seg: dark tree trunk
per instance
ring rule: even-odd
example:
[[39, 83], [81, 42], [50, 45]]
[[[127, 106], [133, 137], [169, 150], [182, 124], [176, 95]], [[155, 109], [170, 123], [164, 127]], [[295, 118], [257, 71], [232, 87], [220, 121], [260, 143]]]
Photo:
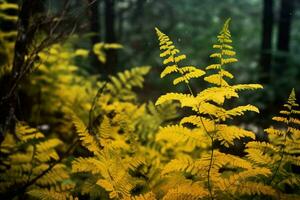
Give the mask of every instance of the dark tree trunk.
[[272, 59], [272, 41], [273, 25], [274, 21], [273, 6], [273, 0], [264, 0], [263, 3], [263, 9], [262, 28], [261, 49], [260, 61], [260, 65], [262, 70], [261, 81], [263, 83], [268, 83], [270, 78]]
[[280, 51], [287, 52], [289, 51], [290, 37], [291, 29], [292, 17], [294, 9], [294, 0], [281, 0], [280, 9], [280, 14], [279, 25], [278, 36], [277, 49]]
[[280, 7], [280, 13], [278, 29], [277, 46], [277, 53], [276, 60], [275, 73], [276, 75], [282, 73], [282, 69], [287, 66], [288, 56], [290, 45], [291, 26], [292, 20], [292, 16], [294, 9], [294, 0], [281, 0]]
[[[101, 36], [100, 32], [101, 24], [101, 17], [99, 11], [100, 0], [88, 0], [89, 7], [88, 5], [89, 11], [88, 10], [90, 25], [90, 30], [93, 35], [91, 37], [91, 45], [92, 47], [97, 43], [101, 42]], [[98, 73], [102, 73], [104, 72], [100, 70], [103, 69], [103, 64], [98, 60], [97, 56], [93, 53], [91, 53], [91, 63], [93, 70], [91, 70]]]
[[[105, 42], [108, 43], [113, 43], [117, 42], [115, 31], [115, 0], [105, 0], [105, 7], [104, 5], [105, 11]], [[115, 73], [117, 70], [117, 59], [118, 61], [117, 55], [117, 51], [113, 49], [109, 50], [107, 50], [106, 53], [107, 58], [105, 69], [106, 67], [106, 72], [109, 74]]]
[[18, 92], [18, 84], [21, 78], [24, 76], [26, 63], [25, 58], [28, 54], [29, 48], [32, 42], [36, 30], [30, 30], [30, 18], [33, 16], [34, 12], [38, 11], [41, 6], [39, 0], [23, 0], [19, 14], [19, 18], [17, 26], [18, 32], [17, 38], [15, 43], [13, 64], [11, 73], [6, 75], [0, 79], [1, 87], [2, 85], [0, 96], [0, 145], [4, 138], [6, 131], [14, 132], [15, 124], [16, 120]]

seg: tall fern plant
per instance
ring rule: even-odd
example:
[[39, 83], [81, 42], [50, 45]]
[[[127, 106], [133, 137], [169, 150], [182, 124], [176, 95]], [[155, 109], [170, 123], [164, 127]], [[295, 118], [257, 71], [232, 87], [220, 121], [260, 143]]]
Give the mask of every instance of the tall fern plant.
[[[296, 173], [296, 169], [300, 167], [300, 145], [300, 120], [299, 113], [300, 115], [299, 105], [296, 101], [296, 97], [294, 89], [293, 89], [287, 101], [283, 106], [284, 108], [281, 110], [279, 115], [272, 118], [276, 125], [265, 129], [269, 141], [267, 142], [252, 141], [247, 144], [247, 150], [248, 154], [247, 156], [256, 166], [263, 166], [270, 169], [273, 173], [264, 180], [266, 182], [274, 187], [278, 190], [277, 195], [278, 199], [299, 199], [300, 197], [299, 189], [300, 181], [300, 176]], [[288, 194], [288, 190], [292, 190], [294, 194]]]
[[[178, 184], [177, 192], [171, 190], [165, 195], [169, 197], [178, 195], [185, 196], [185, 198], [208, 198], [212, 199], [229, 198], [247, 195], [258, 194], [274, 195], [274, 190], [270, 187], [255, 181], [252, 177], [269, 174], [271, 173], [267, 168], [254, 166], [248, 161], [239, 157], [223, 153], [213, 147], [214, 141], [220, 141], [224, 146], [228, 147], [234, 144], [235, 139], [239, 139], [243, 137], [255, 138], [255, 134], [252, 132], [233, 125], [228, 125], [227, 121], [236, 117], [244, 115], [245, 111], [259, 112], [258, 108], [252, 105], [246, 105], [230, 108], [225, 101], [235, 98], [239, 98], [239, 92], [245, 90], [251, 90], [263, 88], [258, 84], [245, 84], [231, 85], [227, 80], [235, 78], [227, 69], [229, 65], [238, 61], [235, 57], [229, 26], [230, 19], [228, 19], [217, 37], [218, 42], [212, 46], [215, 52], [210, 55], [210, 57], [216, 59], [215, 63], [206, 67], [205, 71], [193, 66], [181, 66], [179, 62], [187, 57], [181, 54], [169, 37], [156, 28], [156, 32], [159, 40], [161, 53], [160, 57], [164, 58], [163, 64], [166, 66], [161, 75], [161, 78], [169, 74], [176, 74], [180, 76], [173, 81], [174, 86], [183, 81], [187, 86], [190, 93], [168, 93], [162, 96], [157, 100], [156, 105], [162, 104], [168, 101], [179, 101], [182, 107], [188, 107], [195, 113], [180, 120], [180, 124], [163, 127], [157, 135], [157, 140], [171, 138], [180, 136], [184, 141], [188, 142], [202, 139], [202, 142], [210, 144], [210, 150], [203, 153], [197, 157], [187, 155], [178, 157], [170, 161], [163, 169], [162, 174], [164, 175], [181, 172], [185, 175], [188, 174], [192, 176], [194, 181], [185, 181]], [[196, 94], [190, 86], [190, 79], [203, 77], [205, 75], [204, 80], [212, 85]], [[194, 188], [192, 192], [181, 189], [188, 185]], [[194, 128], [187, 128], [193, 126]]]

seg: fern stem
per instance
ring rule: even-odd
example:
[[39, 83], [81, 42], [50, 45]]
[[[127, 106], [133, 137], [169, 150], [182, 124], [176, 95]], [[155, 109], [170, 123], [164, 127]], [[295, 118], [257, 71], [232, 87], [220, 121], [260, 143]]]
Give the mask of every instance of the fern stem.
[[191, 95], [194, 96], [193, 92], [189, 84], [187, 82], [186, 84], [187, 86]]
[[[213, 200], [214, 200], [214, 198], [212, 192], [212, 188], [210, 174], [212, 167], [213, 158], [214, 154], [213, 143], [214, 139], [213, 141], [213, 136], [209, 134], [209, 133], [203, 121], [202, 116], [200, 116], [200, 118], [203, 128], [208, 136], [210, 137], [211, 141], [211, 150], [210, 161], [208, 170], [207, 174], [207, 178], [208, 190], [210, 195], [210, 199]], [[186, 84], [187, 86], [191, 95], [194, 96], [193, 92], [189, 84], [187, 82]], [[210, 118], [214, 121], [214, 120], [210, 114]]]
[[284, 144], [281, 148], [280, 159], [278, 164], [276, 168], [274, 173], [273, 174], [273, 175], [270, 180], [269, 184], [271, 185], [277, 174], [281, 165], [283, 159], [284, 149], [286, 148], [284, 148], [286, 144], [286, 139], [288, 132], [285, 134], [284, 140]]
[[[280, 158], [279, 163], [273, 174], [272, 179], [271, 177], [269, 185], [270, 184], [271, 186], [271, 184], [275, 178], [278, 172], [282, 162], [285, 148], [286, 144], [287, 136], [289, 133], [289, 128], [288, 130], [289, 125], [289, 122], [291, 117], [289, 115], [289, 118], [286, 124], [287, 126], [287, 130], [284, 137], [284, 143], [282, 147], [281, 148]], [[290, 108], [290, 113], [292, 110], [292, 108]]]
[[212, 167], [213, 157], [214, 153], [213, 142], [214, 141], [212, 136], [210, 137], [211, 139], [211, 150], [210, 161], [208, 170], [207, 175], [207, 177], [208, 183], [207, 183], [210, 196], [211, 200], [215, 199], [214, 198], [212, 192], [212, 187], [210, 178], [210, 174]]

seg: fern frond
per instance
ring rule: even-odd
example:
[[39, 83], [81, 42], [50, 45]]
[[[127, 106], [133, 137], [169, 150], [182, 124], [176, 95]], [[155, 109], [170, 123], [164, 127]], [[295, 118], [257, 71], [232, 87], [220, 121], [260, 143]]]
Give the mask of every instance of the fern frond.
[[[194, 98], [193, 96], [189, 94], [175, 93], [167, 93], [167, 94], [160, 96], [156, 102], [155, 105], [160, 105], [168, 101], [178, 101], [180, 102], [182, 107], [187, 106], [191, 104], [190, 102], [194, 100]], [[193, 102], [192, 104], [194, 104]]]
[[234, 143], [234, 139], [239, 139], [243, 137], [249, 137], [253, 139], [255, 139], [255, 135], [253, 132], [244, 130], [244, 129], [234, 126], [223, 125], [221, 124], [222, 125], [217, 125], [217, 139], [221, 141], [221, 143], [225, 145], [227, 147], [229, 147], [229, 145], [233, 145]]
[[76, 197], [74, 197], [70, 195], [65, 192], [58, 192], [50, 190], [44, 189], [33, 189], [26, 193], [33, 197], [42, 200], [80, 200]]
[[[180, 157], [176, 159], [171, 160], [168, 164], [164, 166], [162, 173], [162, 175], [168, 174], [172, 172], [184, 172], [189, 173], [193, 175], [197, 174], [201, 168], [196, 167], [201, 165], [196, 165], [194, 160], [187, 156], [184, 157]], [[203, 165], [202, 167], [204, 167]]]
[[139, 67], [136, 67], [129, 70], [125, 70], [124, 72], [120, 72], [115, 76], [109, 76], [110, 82], [108, 82], [105, 88], [106, 91], [109, 92], [112, 97], [116, 98], [123, 101], [130, 101], [136, 99], [136, 95], [132, 90], [133, 88], [138, 87], [140, 88], [143, 87], [144, 80], [144, 76], [148, 74], [150, 67], [148, 66], [143, 66]]
[[174, 72], [178, 72], [179, 69], [178, 68], [176, 65], [170, 65], [172, 66], [167, 66], [161, 73], [160, 78], [162, 78], [169, 74], [173, 73]]
[[173, 81], [174, 86], [175, 85], [182, 82], [188, 83], [190, 79], [194, 78], [198, 78], [204, 75], [206, 73], [202, 70], [198, 69], [197, 68], [193, 66], [189, 66], [179, 67], [179, 64], [181, 61], [186, 59], [186, 55], [182, 54], [179, 54], [180, 51], [174, 46], [174, 44], [167, 35], [163, 33], [157, 28], [155, 28], [158, 37], [161, 52], [160, 57], [164, 58], [163, 63], [166, 67], [161, 74], [161, 78], [162, 78], [169, 74], [176, 72], [181, 76], [177, 78]]
[[131, 197], [131, 200], [156, 200], [155, 194], [153, 192], [149, 192], [145, 194], [141, 194], [137, 196]]
[[[215, 151], [214, 165], [216, 165], [213, 167], [220, 168], [224, 166], [228, 165], [232, 167], [236, 167], [244, 169], [252, 169], [253, 167], [253, 165], [248, 161], [237, 156], [232, 155], [219, 152], [220, 151]], [[208, 157], [209, 158], [204, 158], [206, 159], [210, 158]]]
[[156, 136], [156, 141], [164, 141], [168, 142], [172, 146], [175, 144], [182, 143], [184, 144], [191, 149], [194, 149], [196, 146], [201, 147], [205, 147], [207, 139], [204, 131], [200, 129], [194, 129], [192, 130], [188, 128], [178, 125], [170, 125], [172, 126], [167, 126], [160, 129]]
[[216, 126], [214, 122], [214, 121], [208, 119], [204, 117], [202, 117], [195, 115], [190, 115], [192, 116], [184, 117], [180, 122], [180, 124], [184, 124], [188, 123], [193, 125], [197, 127], [202, 129], [203, 130], [208, 130], [206, 131], [211, 132], [215, 130]]
[[224, 103], [225, 99], [229, 99], [233, 97], [239, 97], [237, 93], [232, 89], [229, 87], [212, 87], [204, 90], [199, 93], [196, 98], [197, 102], [200, 103], [204, 101], [212, 101], [220, 105]]
[[85, 147], [91, 152], [96, 155], [98, 155], [100, 154], [101, 150], [99, 143], [94, 136], [89, 133], [87, 128], [84, 124], [78, 117], [74, 116], [73, 117], [73, 123], [75, 127], [81, 141], [84, 146]]
[[233, 116], [231, 117], [235, 116], [239, 116], [244, 115], [244, 112], [249, 111], [259, 113], [259, 109], [256, 107], [252, 105], [249, 105], [249, 104], [245, 106], [239, 106], [234, 108], [230, 110], [228, 110], [226, 111], [226, 115]]
[[34, 139], [44, 138], [44, 136], [41, 132], [36, 129], [29, 126], [23, 122], [20, 122], [16, 124], [16, 132], [17, 136], [21, 141], [26, 142], [27, 142]]
[[272, 186], [264, 185], [263, 183], [257, 182], [248, 182], [250, 181], [246, 182], [241, 186], [240, 187], [236, 187], [236, 194], [238, 194], [243, 195], [241, 194], [250, 195], [265, 195], [269, 196], [276, 197], [277, 193], [276, 190], [271, 187]]
[[266, 142], [252, 141], [250, 143], [249, 141], [246, 145], [247, 148], [259, 149], [263, 151], [267, 151], [268, 149], [273, 151], [275, 152], [279, 152], [280, 149], [277, 147], [271, 144]]
[[258, 84], [236, 84], [238, 85], [233, 85], [232, 88], [237, 91], [246, 90], [251, 90], [262, 89], [263, 87], [262, 85]]
[[62, 182], [68, 179], [69, 179], [69, 175], [65, 165], [61, 164], [57, 164], [47, 173], [41, 178], [37, 181], [37, 184], [44, 186], [54, 185], [54, 186], [58, 183]]
[[197, 183], [189, 184], [190, 183], [182, 184], [178, 185], [177, 187], [169, 190], [165, 196], [164, 194], [163, 200], [171, 200], [175, 199], [188, 200], [196, 200], [200, 198], [204, 198], [204, 197], [208, 196], [208, 191], [201, 186], [201, 185], [196, 182]]
[[36, 153], [35, 157], [40, 161], [42, 162], [46, 162], [51, 160], [51, 158], [58, 161], [59, 157], [57, 153], [54, 149], [56, 146], [63, 144], [61, 143], [63, 142], [56, 138], [52, 138], [54, 139], [49, 139], [45, 141], [41, 142], [36, 145]]
[[257, 164], [264, 166], [264, 165], [268, 165], [274, 163], [274, 159], [269, 155], [268, 154], [264, 154], [262, 150], [251, 148], [249, 148], [245, 150], [248, 154], [247, 153], [247, 158]]
[[94, 158], [88, 158], [78, 157], [80, 158], [76, 158], [72, 163], [72, 171], [73, 173], [84, 172], [88, 172], [92, 174], [104, 173], [105, 169], [105, 165], [96, 159]]
[[221, 78], [219, 74], [215, 74], [208, 76], [204, 78], [204, 80], [212, 84], [214, 84], [218, 86], [229, 86], [229, 85], [226, 80], [225, 81], [222, 77]]

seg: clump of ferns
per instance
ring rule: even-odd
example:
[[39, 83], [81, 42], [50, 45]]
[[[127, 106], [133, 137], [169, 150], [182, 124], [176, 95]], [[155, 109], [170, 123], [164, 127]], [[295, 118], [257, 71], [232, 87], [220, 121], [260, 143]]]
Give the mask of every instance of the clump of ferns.
[[[299, 105], [296, 101], [296, 96], [293, 88], [286, 103], [284, 104], [279, 116], [272, 117], [272, 120], [276, 122], [276, 127], [272, 126], [264, 130], [268, 136], [269, 142], [262, 142], [254, 141], [247, 144], [247, 150], [248, 154], [247, 157], [256, 165], [268, 167], [273, 173], [264, 181], [276, 188], [283, 193], [279, 193], [279, 198], [286, 198], [287, 194], [284, 194], [289, 191], [299, 191], [300, 179], [299, 174], [295, 173], [295, 169], [300, 167], [300, 146], [299, 148], [300, 140], [300, 130], [299, 128], [300, 124], [299, 113], [300, 115]], [[300, 196], [296, 197], [300, 199]]]
[[[166, 165], [162, 172], [163, 174], [167, 174], [171, 172], [187, 172], [199, 178], [201, 191], [206, 187], [209, 193], [202, 192], [203, 195], [208, 195], [211, 199], [220, 198], [225, 194], [228, 198], [237, 193], [238, 195], [265, 194], [271, 195], [274, 193], [272, 189], [262, 184], [258, 184], [250, 181], [246, 182], [250, 177], [262, 174], [269, 174], [268, 170], [264, 168], [254, 168], [250, 162], [232, 155], [222, 153], [213, 148], [214, 141], [220, 141], [226, 148], [233, 144], [235, 139], [239, 139], [245, 137], [255, 138], [255, 134], [236, 126], [226, 124], [226, 121], [233, 119], [235, 117], [244, 115], [245, 111], [259, 112], [258, 108], [252, 105], [239, 106], [232, 108], [225, 108], [224, 104], [226, 99], [239, 98], [238, 92], [245, 90], [251, 90], [263, 88], [258, 84], [244, 84], [230, 85], [227, 80], [235, 77], [227, 70], [228, 64], [238, 62], [234, 55], [236, 54], [231, 44], [232, 42], [229, 27], [230, 20], [228, 18], [218, 36], [218, 41], [213, 47], [216, 51], [209, 56], [218, 60], [213, 64], [209, 65], [204, 71], [194, 66], [180, 66], [182, 60], [186, 59], [186, 56], [177, 49], [169, 37], [156, 28], [157, 35], [160, 42], [161, 57], [165, 58], [163, 62], [166, 66], [161, 75], [161, 79], [167, 75], [176, 73], [179, 77], [174, 79], [173, 84], [185, 83], [189, 90], [189, 94], [179, 93], [168, 93], [162, 96], [157, 100], [156, 105], [159, 105], [168, 101], [179, 101], [182, 107], [188, 107], [192, 109], [195, 114], [185, 117], [181, 120], [179, 125], [172, 125], [162, 128], [157, 135], [157, 140], [165, 142], [166, 145], [176, 145], [181, 144], [181, 147], [189, 149], [188, 152], [192, 152], [197, 147], [205, 147], [209, 144], [210, 152], [203, 152], [200, 159], [194, 159], [187, 155], [179, 154], [176, 158]], [[205, 89], [196, 95], [188, 83], [193, 78], [199, 78], [205, 75], [204, 80], [214, 86]], [[221, 170], [227, 167], [231, 168], [238, 173], [229, 173], [229, 177], [225, 178]], [[186, 128], [186, 124], [194, 125], [194, 129]], [[245, 182], [242, 187], [243, 180]]]

